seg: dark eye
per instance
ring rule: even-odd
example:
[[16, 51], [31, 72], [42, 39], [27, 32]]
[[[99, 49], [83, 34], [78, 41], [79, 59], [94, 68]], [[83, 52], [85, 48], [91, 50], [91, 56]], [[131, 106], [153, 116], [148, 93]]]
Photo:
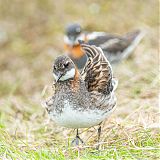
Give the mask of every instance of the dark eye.
[[53, 66], [54, 70], [57, 70], [57, 68], [54, 64], [54, 68]]
[[69, 62], [66, 62], [64, 65], [65, 69], [66, 68], [69, 66]]

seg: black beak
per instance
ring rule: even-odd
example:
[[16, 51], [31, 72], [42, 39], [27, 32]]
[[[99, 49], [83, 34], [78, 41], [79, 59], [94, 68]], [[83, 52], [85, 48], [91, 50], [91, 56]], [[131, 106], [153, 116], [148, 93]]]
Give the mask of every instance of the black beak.
[[59, 82], [60, 78], [64, 75], [61, 73], [59, 73], [58, 76], [58, 78], [56, 82]]

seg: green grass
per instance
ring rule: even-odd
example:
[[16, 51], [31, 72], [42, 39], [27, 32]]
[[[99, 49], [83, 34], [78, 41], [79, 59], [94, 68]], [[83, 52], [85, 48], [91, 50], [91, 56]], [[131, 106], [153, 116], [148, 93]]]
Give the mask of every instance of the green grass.
[[[101, 149], [102, 150], [98, 151], [93, 147], [95, 146], [85, 146], [78, 150], [76, 147], [72, 147], [60, 146], [59, 144], [55, 144], [50, 146], [45, 145], [43, 146], [39, 146], [41, 139], [40, 140], [39, 138], [37, 142], [33, 142], [36, 144], [30, 144], [21, 140], [12, 137], [5, 131], [1, 129], [0, 132], [0, 157], [2, 158], [13, 159], [17, 160], [18, 159], [31, 159], [36, 160], [43, 159], [41, 160], [52, 159], [61, 160], [70, 159], [74, 159], [79, 158], [83, 160], [92, 159], [100, 159], [104, 160], [109, 159], [118, 159], [116, 160], [123, 159], [157, 159], [160, 155], [160, 148], [159, 143], [160, 139], [160, 135], [158, 132], [152, 137], [153, 136], [151, 132], [151, 130], [147, 129], [140, 133], [139, 132], [134, 132], [133, 136], [137, 139], [135, 140], [131, 138], [127, 139], [122, 139], [125, 137], [116, 137], [115, 141], [111, 144], [107, 143], [102, 143], [101, 145]], [[119, 135], [115, 135], [113, 136], [117, 136]], [[119, 139], [119, 141], [116, 140]]]

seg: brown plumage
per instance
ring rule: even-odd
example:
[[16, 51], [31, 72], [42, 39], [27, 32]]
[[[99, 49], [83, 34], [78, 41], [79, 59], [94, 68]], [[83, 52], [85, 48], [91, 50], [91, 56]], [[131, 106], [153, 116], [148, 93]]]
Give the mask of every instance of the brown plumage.
[[[86, 128], [98, 125], [108, 117], [114, 110], [116, 106], [116, 97], [114, 92], [116, 87], [115, 80], [113, 79], [111, 66], [105, 57], [102, 50], [99, 48], [85, 44], [80, 44], [85, 53], [88, 57], [88, 61], [85, 66], [81, 74], [79, 72], [72, 61], [68, 56], [64, 55], [60, 56], [55, 60], [55, 64], [53, 66], [53, 74], [56, 80], [55, 87], [55, 93], [50, 99], [46, 101], [46, 105], [47, 111], [52, 119], [58, 124], [65, 127], [72, 128]], [[80, 139], [77, 132], [76, 138]]]
[[89, 92], [94, 92], [96, 91], [101, 93], [106, 94], [111, 92], [113, 88], [112, 83], [112, 72], [111, 67], [109, 63], [104, 55], [102, 50], [101, 49], [97, 47], [84, 44], [81, 44], [82, 49], [83, 49], [88, 57], [88, 60], [81, 74], [86, 84], [87, 88]]

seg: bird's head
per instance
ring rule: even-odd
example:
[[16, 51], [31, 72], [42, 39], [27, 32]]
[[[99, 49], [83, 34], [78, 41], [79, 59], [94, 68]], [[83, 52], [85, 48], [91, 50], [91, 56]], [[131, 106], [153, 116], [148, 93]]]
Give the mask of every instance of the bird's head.
[[82, 30], [81, 26], [77, 23], [72, 23], [74, 24], [70, 24], [66, 27], [65, 32], [65, 33], [67, 37], [71, 44], [72, 43], [74, 45], [76, 41], [80, 34], [81, 34]]
[[62, 55], [62, 56], [57, 57], [54, 63], [53, 68], [53, 75], [56, 81], [56, 82], [61, 81], [65, 81], [71, 79], [73, 79], [76, 73], [76, 69], [74, 64], [72, 60], [67, 56], [66, 55]]

